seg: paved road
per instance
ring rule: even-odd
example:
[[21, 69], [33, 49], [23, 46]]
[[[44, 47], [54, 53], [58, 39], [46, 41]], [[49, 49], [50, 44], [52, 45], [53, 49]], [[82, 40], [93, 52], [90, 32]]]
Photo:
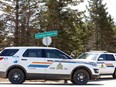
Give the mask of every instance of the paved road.
[[101, 77], [99, 80], [95, 81], [88, 82], [88, 84], [86, 85], [81, 86], [83, 85], [74, 85], [69, 81], [68, 80], [68, 84], [64, 84], [63, 81], [59, 81], [57, 82], [53, 81], [39, 82], [28, 82], [28, 81], [20, 85], [16, 85], [12, 84], [9, 82], [0, 82], [0, 87], [60, 87], [58, 86], [63, 87], [72, 87], [70, 86], [79, 87], [95, 87], [93, 86], [98, 87], [116, 87], [116, 79], [112, 79], [112, 77], [110, 76], [104, 76], [106, 77]]

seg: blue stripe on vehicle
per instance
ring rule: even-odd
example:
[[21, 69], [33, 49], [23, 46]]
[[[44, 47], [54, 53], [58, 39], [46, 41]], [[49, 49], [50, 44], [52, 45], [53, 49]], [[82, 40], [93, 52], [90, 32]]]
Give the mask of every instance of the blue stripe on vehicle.
[[79, 63], [77, 62], [73, 62], [63, 61], [63, 63]]
[[75, 62], [67, 61], [55, 60], [55, 62], [59, 62], [66, 63], [77, 63], [79, 62]]
[[115, 67], [113, 66], [106, 66], [109, 67]]
[[27, 67], [30, 67], [41, 68], [48, 68], [50, 66], [48, 65], [32, 65], [32, 64]]

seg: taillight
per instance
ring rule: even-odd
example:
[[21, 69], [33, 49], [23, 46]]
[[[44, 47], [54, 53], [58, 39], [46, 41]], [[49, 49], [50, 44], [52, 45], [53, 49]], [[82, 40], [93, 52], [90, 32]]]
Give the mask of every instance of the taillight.
[[0, 60], [3, 60], [3, 58], [0, 58]]

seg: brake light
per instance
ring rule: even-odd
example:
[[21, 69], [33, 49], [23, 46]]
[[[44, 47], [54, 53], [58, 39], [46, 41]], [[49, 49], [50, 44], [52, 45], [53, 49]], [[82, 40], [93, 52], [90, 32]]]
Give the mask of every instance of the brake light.
[[0, 58], [0, 60], [3, 60], [3, 58]]

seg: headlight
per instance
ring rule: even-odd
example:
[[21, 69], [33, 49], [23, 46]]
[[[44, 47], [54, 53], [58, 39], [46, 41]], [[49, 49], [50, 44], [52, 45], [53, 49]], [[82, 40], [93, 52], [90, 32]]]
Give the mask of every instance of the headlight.
[[88, 64], [93, 66], [96, 67], [97, 65], [97, 63], [95, 62], [89, 62]]

